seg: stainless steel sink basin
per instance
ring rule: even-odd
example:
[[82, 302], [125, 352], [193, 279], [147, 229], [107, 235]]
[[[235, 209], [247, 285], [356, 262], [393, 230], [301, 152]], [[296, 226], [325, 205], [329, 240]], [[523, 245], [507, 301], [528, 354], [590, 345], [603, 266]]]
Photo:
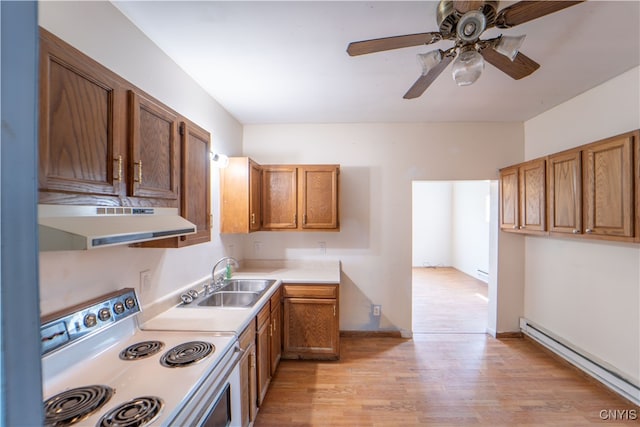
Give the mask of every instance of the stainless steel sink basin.
[[218, 291], [206, 297], [201, 301], [197, 303], [198, 306], [219, 307], [251, 307], [259, 298], [260, 293], [252, 292], [230, 292]]
[[266, 291], [278, 281], [274, 280], [252, 279], [230, 279], [219, 289], [213, 293], [204, 295], [193, 290], [194, 294], [190, 294], [193, 298], [193, 302], [184, 301], [179, 307], [185, 307], [204, 308], [208, 307], [223, 308], [245, 308], [252, 307], [262, 296]]
[[256, 292], [260, 293], [264, 291], [274, 284], [275, 280], [247, 279], [231, 279], [219, 290], [226, 292]]

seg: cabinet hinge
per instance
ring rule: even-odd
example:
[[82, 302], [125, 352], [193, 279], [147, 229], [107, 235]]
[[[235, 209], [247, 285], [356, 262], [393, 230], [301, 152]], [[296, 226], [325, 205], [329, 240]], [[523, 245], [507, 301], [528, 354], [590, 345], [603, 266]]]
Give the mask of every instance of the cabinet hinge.
[[179, 127], [179, 132], [180, 136], [184, 136], [185, 132], [185, 124], [183, 123], [181, 123]]

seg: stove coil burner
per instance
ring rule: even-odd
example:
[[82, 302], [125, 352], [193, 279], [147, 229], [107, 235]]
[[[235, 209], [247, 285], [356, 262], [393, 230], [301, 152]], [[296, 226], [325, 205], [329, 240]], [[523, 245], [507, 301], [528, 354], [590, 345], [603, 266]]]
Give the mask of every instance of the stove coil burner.
[[159, 414], [164, 404], [160, 398], [152, 396], [143, 396], [123, 403], [102, 416], [95, 427], [142, 427], [154, 421]]
[[164, 343], [160, 341], [144, 341], [132, 345], [124, 349], [119, 355], [120, 359], [125, 360], [136, 360], [145, 358], [151, 356], [160, 351], [164, 347]]
[[68, 390], [58, 394], [48, 399], [44, 402], [45, 422], [46, 426], [54, 427], [69, 426], [85, 419], [94, 412], [103, 406], [114, 394], [115, 390], [107, 386], [101, 385], [92, 385]]
[[170, 367], [184, 367], [198, 362], [206, 357], [210, 354], [215, 351], [215, 347], [209, 343], [201, 341], [191, 341], [179, 345], [169, 350], [161, 357], [160, 362], [163, 366]]

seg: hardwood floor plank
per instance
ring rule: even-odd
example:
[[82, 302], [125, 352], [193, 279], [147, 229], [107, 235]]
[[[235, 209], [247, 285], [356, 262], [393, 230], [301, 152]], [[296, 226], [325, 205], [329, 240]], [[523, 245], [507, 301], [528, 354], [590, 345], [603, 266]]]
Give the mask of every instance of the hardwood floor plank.
[[[639, 425], [640, 409], [557, 358], [527, 339], [508, 339], [498, 340], [484, 334], [424, 334], [408, 340], [394, 338], [344, 337], [341, 343], [342, 349], [341, 360], [333, 362], [282, 360], [254, 426], [461, 426], [465, 425], [494, 426], [584, 426], [605, 424], [609, 426]], [[600, 417], [601, 410], [635, 411], [636, 419], [603, 421]]]
[[[486, 329], [486, 302], [475, 294], [486, 295], [486, 285], [453, 269], [437, 269], [420, 270], [414, 276], [414, 294], [419, 298], [414, 303], [414, 325], [432, 333], [415, 333], [413, 339], [346, 334], [341, 337], [341, 360], [332, 362], [282, 360], [255, 422], [255, 427], [396, 426], [436, 426], [449, 427], [472, 426], [589, 426], [594, 425], [619, 426], [640, 425], [640, 409], [529, 339], [517, 338], [495, 339], [483, 333]], [[626, 411], [626, 418], [602, 420], [600, 413], [604, 411]]]

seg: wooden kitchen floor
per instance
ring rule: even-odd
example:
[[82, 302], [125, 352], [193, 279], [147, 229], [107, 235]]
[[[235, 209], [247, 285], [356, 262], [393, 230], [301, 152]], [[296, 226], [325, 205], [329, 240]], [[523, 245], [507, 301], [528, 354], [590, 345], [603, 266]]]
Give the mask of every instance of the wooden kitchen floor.
[[439, 267], [437, 268], [416, 268], [412, 269], [413, 301], [413, 333], [486, 333], [487, 325], [487, 284], [477, 279], [450, 267]]
[[[396, 338], [341, 337], [341, 360], [336, 362], [296, 361], [282, 360], [255, 422], [255, 427], [312, 426], [439, 426], [456, 427], [468, 425], [485, 426], [584, 426], [601, 424], [606, 426], [639, 425], [640, 409], [527, 339], [510, 338], [498, 340], [466, 326], [457, 331], [435, 330], [436, 322], [431, 324], [432, 333], [417, 333], [412, 340]], [[624, 420], [601, 420], [602, 410], [628, 414]], [[460, 333], [464, 328], [472, 333]]]

